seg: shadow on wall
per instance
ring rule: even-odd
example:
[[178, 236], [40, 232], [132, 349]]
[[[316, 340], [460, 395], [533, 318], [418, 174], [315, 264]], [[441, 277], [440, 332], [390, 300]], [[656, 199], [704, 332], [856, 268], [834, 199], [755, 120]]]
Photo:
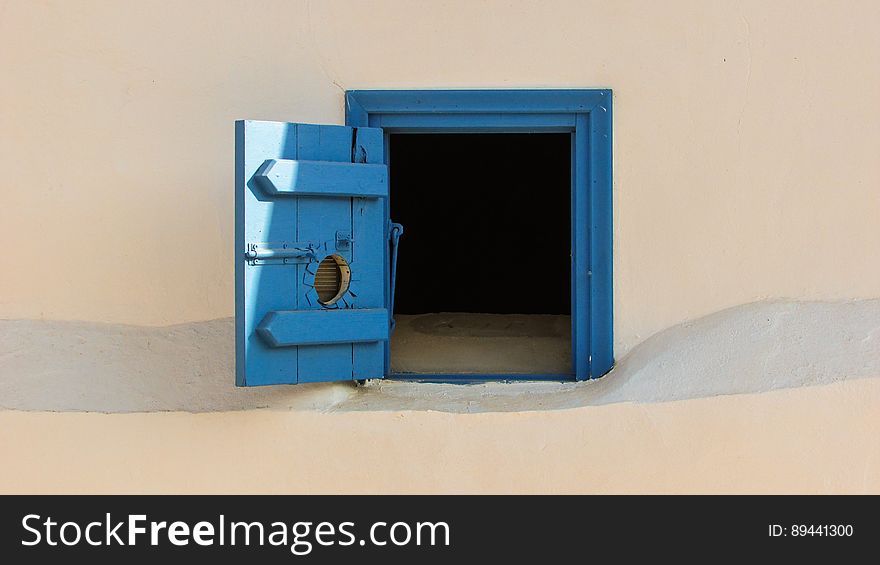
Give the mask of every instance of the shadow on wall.
[[489, 383], [477, 385], [437, 385], [376, 381], [362, 388], [347, 383], [281, 386], [243, 389], [234, 387], [233, 321], [229, 319], [178, 325], [164, 328], [35, 320], [0, 320], [0, 408], [11, 410], [123, 412], [179, 411], [202, 412], [266, 408], [334, 411], [427, 409], [455, 412], [546, 410], [620, 402], [657, 402], [824, 384], [858, 378], [880, 377], [880, 299], [849, 302], [760, 302], [734, 307], [660, 332], [633, 349], [606, 378], [584, 383]]

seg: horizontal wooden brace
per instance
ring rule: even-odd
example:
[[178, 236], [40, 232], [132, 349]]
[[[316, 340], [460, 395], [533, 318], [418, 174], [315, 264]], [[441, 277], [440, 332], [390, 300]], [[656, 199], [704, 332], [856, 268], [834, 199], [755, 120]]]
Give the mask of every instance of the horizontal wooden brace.
[[375, 164], [298, 160], [270, 159], [265, 161], [255, 173], [254, 178], [258, 186], [268, 194], [280, 196], [329, 196], [375, 198], [388, 196], [387, 166], [383, 164]]
[[302, 345], [315, 345], [345, 343], [363, 343], [387, 340], [389, 335], [389, 317], [387, 309], [354, 309], [271, 311], [263, 319], [255, 331], [272, 347], [284, 347]]

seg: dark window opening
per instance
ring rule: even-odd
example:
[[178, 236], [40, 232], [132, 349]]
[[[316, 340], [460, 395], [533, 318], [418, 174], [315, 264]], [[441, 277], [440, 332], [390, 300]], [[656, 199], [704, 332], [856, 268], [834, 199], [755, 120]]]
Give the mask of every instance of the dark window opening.
[[390, 141], [390, 213], [393, 220], [405, 225], [398, 256], [394, 316], [398, 323], [391, 339], [391, 369], [392, 373], [493, 374], [570, 374], [572, 370], [570, 303], [571, 257], [571, 134], [485, 134], [467, 133], [463, 134], [394, 134]]
[[503, 314], [570, 314], [570, 291], [571, 137], [569, 133], [467, 134], [394, 134], [390, 136], [390, 216], [405, 227], [398, 258], [395, 306], [396, 314], [420, 314], [436, 312], [457, 312]]

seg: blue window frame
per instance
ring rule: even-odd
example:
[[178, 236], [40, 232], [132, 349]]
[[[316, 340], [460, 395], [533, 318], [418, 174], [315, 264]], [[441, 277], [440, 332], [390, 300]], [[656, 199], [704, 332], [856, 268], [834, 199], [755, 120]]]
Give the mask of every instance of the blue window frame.
[[[581, 380], [600, 377], [613, 367], [612, 212], [612, 92], [608, 89], [579, 89], [574, 90], [353, 90], [346, 93], [346, 125], [354, 128], [369, 127], [383, 129], [386, 149], [392, 133], [464, 132], [483, 133], [548, 132], [569, 132], [572, 138], [571, 245], [571, 296], [573, 375], [527, 375], [391, 374], [390, 377], [426, 381], [456, 382], [486, 380]], [[385, 374], [389, 374], [389, 351], [386, 347]], [[389, 201], [382, 199], [387, 219]], [[386, 284], [386, 303], [389, 302], [390, 284]], [[386, 260], [386, 282], [390, 279]], [[388, 164], [388, 150], [383, 153]]]

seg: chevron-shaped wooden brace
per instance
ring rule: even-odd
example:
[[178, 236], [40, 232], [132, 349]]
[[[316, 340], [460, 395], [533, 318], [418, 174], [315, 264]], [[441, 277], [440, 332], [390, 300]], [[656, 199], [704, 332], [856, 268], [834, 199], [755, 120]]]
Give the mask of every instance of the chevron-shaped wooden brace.
[[269, 159], [262, 164], [254, 175], [255, 182], [266, 194], [278, 196], [330, 196], [373, 198], [388, 197], [388, 174], [386, 165], [321, 161]]

